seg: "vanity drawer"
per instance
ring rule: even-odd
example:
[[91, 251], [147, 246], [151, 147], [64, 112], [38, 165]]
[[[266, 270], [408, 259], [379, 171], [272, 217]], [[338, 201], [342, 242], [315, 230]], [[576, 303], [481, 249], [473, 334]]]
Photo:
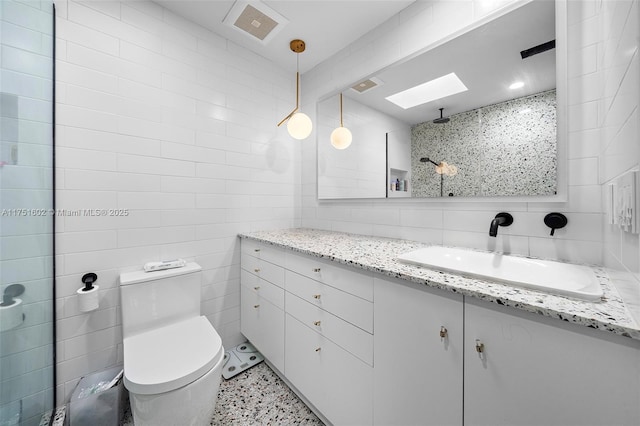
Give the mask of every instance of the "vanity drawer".
[[252, 256], [281, 266], [285, 264], [285, 251], [272, 245], [252, 240], [243, 239], [241, 243], [241, 252]]
[[279, 369], [283, 372], [284, 364], [284, 311], [257, 294], [245, 285], [241, 285], [241, 333], [271, 362]]
[[305, 256], [292, 253], [286, 253], [286, 268], [293, 271], [361, 298], [369, 301], [373, 301], [373, 273], [366, 271], [355, 271], [351, 268], [343, 267], [333, 262], [309, 256]]
[[280, 287], [284, 287], [284, 269], [280, 266], [255, 257], [247, 254], [243, 252], [241, 255], [241, 268], [267, 281]]
[[334, 425], [371, 425], [373, 421], [373, 368], [321, 335], [310, 329], [288, 314], [285, 314], [286, 337], [285, 342], [285, 372], [287, 379]]
[[285, 273], [285, 287], [287, 291], [292, 293], [312, 304], [331, 313], [368, 332], [373, 334], [373, 304], [368, 301], [299, 274], [287, 270]]
[[316, 306], [313, 305], [292, 294], [287, 292], [286, 295], [286, 313], [294, 317], [311, 329], [327, 338], [368, 364], [373, 366], [373, 335], [368, 333], [357, 327]]
[[243, 269], [241, 271], [241, 284], [244, 286], [246, 291], [252, 292], [262, 297], [281, 309], [284, 309], [284, 290], [266, 280]]

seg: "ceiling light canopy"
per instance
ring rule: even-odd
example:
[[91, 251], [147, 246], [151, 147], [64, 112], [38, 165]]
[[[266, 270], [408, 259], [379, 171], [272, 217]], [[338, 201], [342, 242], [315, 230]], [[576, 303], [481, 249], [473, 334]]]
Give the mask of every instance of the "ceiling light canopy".
[[[306, 114], [299, 112], [299, 79], [298, 58], [297, 60], [296, 85], [296, 105], [293, 111], [287, 115], [284, 119], [279, 122], [278, 126], [282, 125], [285, 122], [287, 122], [287, 129], [290, 135], [295, 139], [302, 140], [307, 138], [312, 133], [312, 121]], [[305, 51], [306, 46], [304, 40], [295, 39], [290, 42], [290, 49], [297, 55]]]
[[443, 76], [411, 88], [386, 97], [387, 100], [399, 106], [404, 109], [410, 108], [469, 90], [454, 72]]

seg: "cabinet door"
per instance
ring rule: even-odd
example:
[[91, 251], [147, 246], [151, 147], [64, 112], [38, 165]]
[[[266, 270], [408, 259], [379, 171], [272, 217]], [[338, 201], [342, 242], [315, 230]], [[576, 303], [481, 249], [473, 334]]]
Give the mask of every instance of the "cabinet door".
[[[375, 278], [374, 287], [374, 425], [462, 425], [463, 361], [463, 298], [459, 295], [440, 291], [436, 292], [424, 286], [397, 280]], [[441, 327], [446, 328], [446, 338], [440, 338]]]
[[254, 291], [253, 287], [249, 287], [243, 283], [241, 286], [241, 333], [278, 369], [284, 372], [284, 312], [276, 306]]
[[[640, 425], [640, 346], [638, 341], [572, 324], [468, 298], [465, 307], [465, 384], [464, 389], [465, 425]], [[483, 353], [475, 352], [476, 340], [482, 345]]]
[[372, 371], [371, 367], [286, 313], [286, 359], [285, 374], [288, 380], [334, 425], [352, 425], [363, 426], [372, 424]]

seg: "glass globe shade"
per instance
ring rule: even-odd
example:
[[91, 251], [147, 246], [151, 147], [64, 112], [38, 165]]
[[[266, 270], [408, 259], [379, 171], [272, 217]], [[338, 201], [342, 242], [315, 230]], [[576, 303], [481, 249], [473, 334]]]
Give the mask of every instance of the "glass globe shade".
[[345, 149], [349, 147], [352, 141], [352, 135], [350, 131], [346, 128], [341, 126], [337, 128], [332, 132], [330, 137], [331, 143], [335, 149]]
[[290, 135], [295, 139], [302, 140], [306, 138], [311, 134], [312, 130], [312, 121], [306, 114], [302, 113], [296, 113], [287, 121], [287, 128]]

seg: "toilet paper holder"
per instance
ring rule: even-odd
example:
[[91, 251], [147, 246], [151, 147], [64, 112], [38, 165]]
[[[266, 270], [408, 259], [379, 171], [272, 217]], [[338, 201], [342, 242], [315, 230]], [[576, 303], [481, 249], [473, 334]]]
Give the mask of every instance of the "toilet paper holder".
[[86, 274], [82, 276], [81, 280], [85, 285], [85, 287], [81, 290], [84, 291], [88, 291], [93, 289], [93, 283], [98, 280], [97, 279], [97, 275], [94, 273], [86, 273]]
[[25, 287], [20, 284], [13, 284], [6, 287], [3, 294], [2, 301], [0, 304], [0, 306], [9, 306], [15, 303], [14, 299], [24, 293]]
[[98, 294], [99, 287], [98, 285], [94, 285], [97, 280], [97, 275], [91, 272], [83, 275], [81, 279], [85, 286], [80, 288], [77, 291], [78, 308], [80, 312], [90, 312], [99, 308], [99, 292]]
[[[17, 297], [23, 294], [25, 290], [24, 285], [20, 284], [11, 284], [5, 288], [2, 296], [2, 300], [0, 303], [0, 307], [5, 308], [11, 308], [13, 305], [21, 303], [20, 299], [17, 299]], [[3, 332], [20, 324], [14, 321], [14, 324], [6, 328], [2, 329]], [[21, 319], [21, 323], [25, 321], [26, 316], [22, 311], [20, 314]]]

